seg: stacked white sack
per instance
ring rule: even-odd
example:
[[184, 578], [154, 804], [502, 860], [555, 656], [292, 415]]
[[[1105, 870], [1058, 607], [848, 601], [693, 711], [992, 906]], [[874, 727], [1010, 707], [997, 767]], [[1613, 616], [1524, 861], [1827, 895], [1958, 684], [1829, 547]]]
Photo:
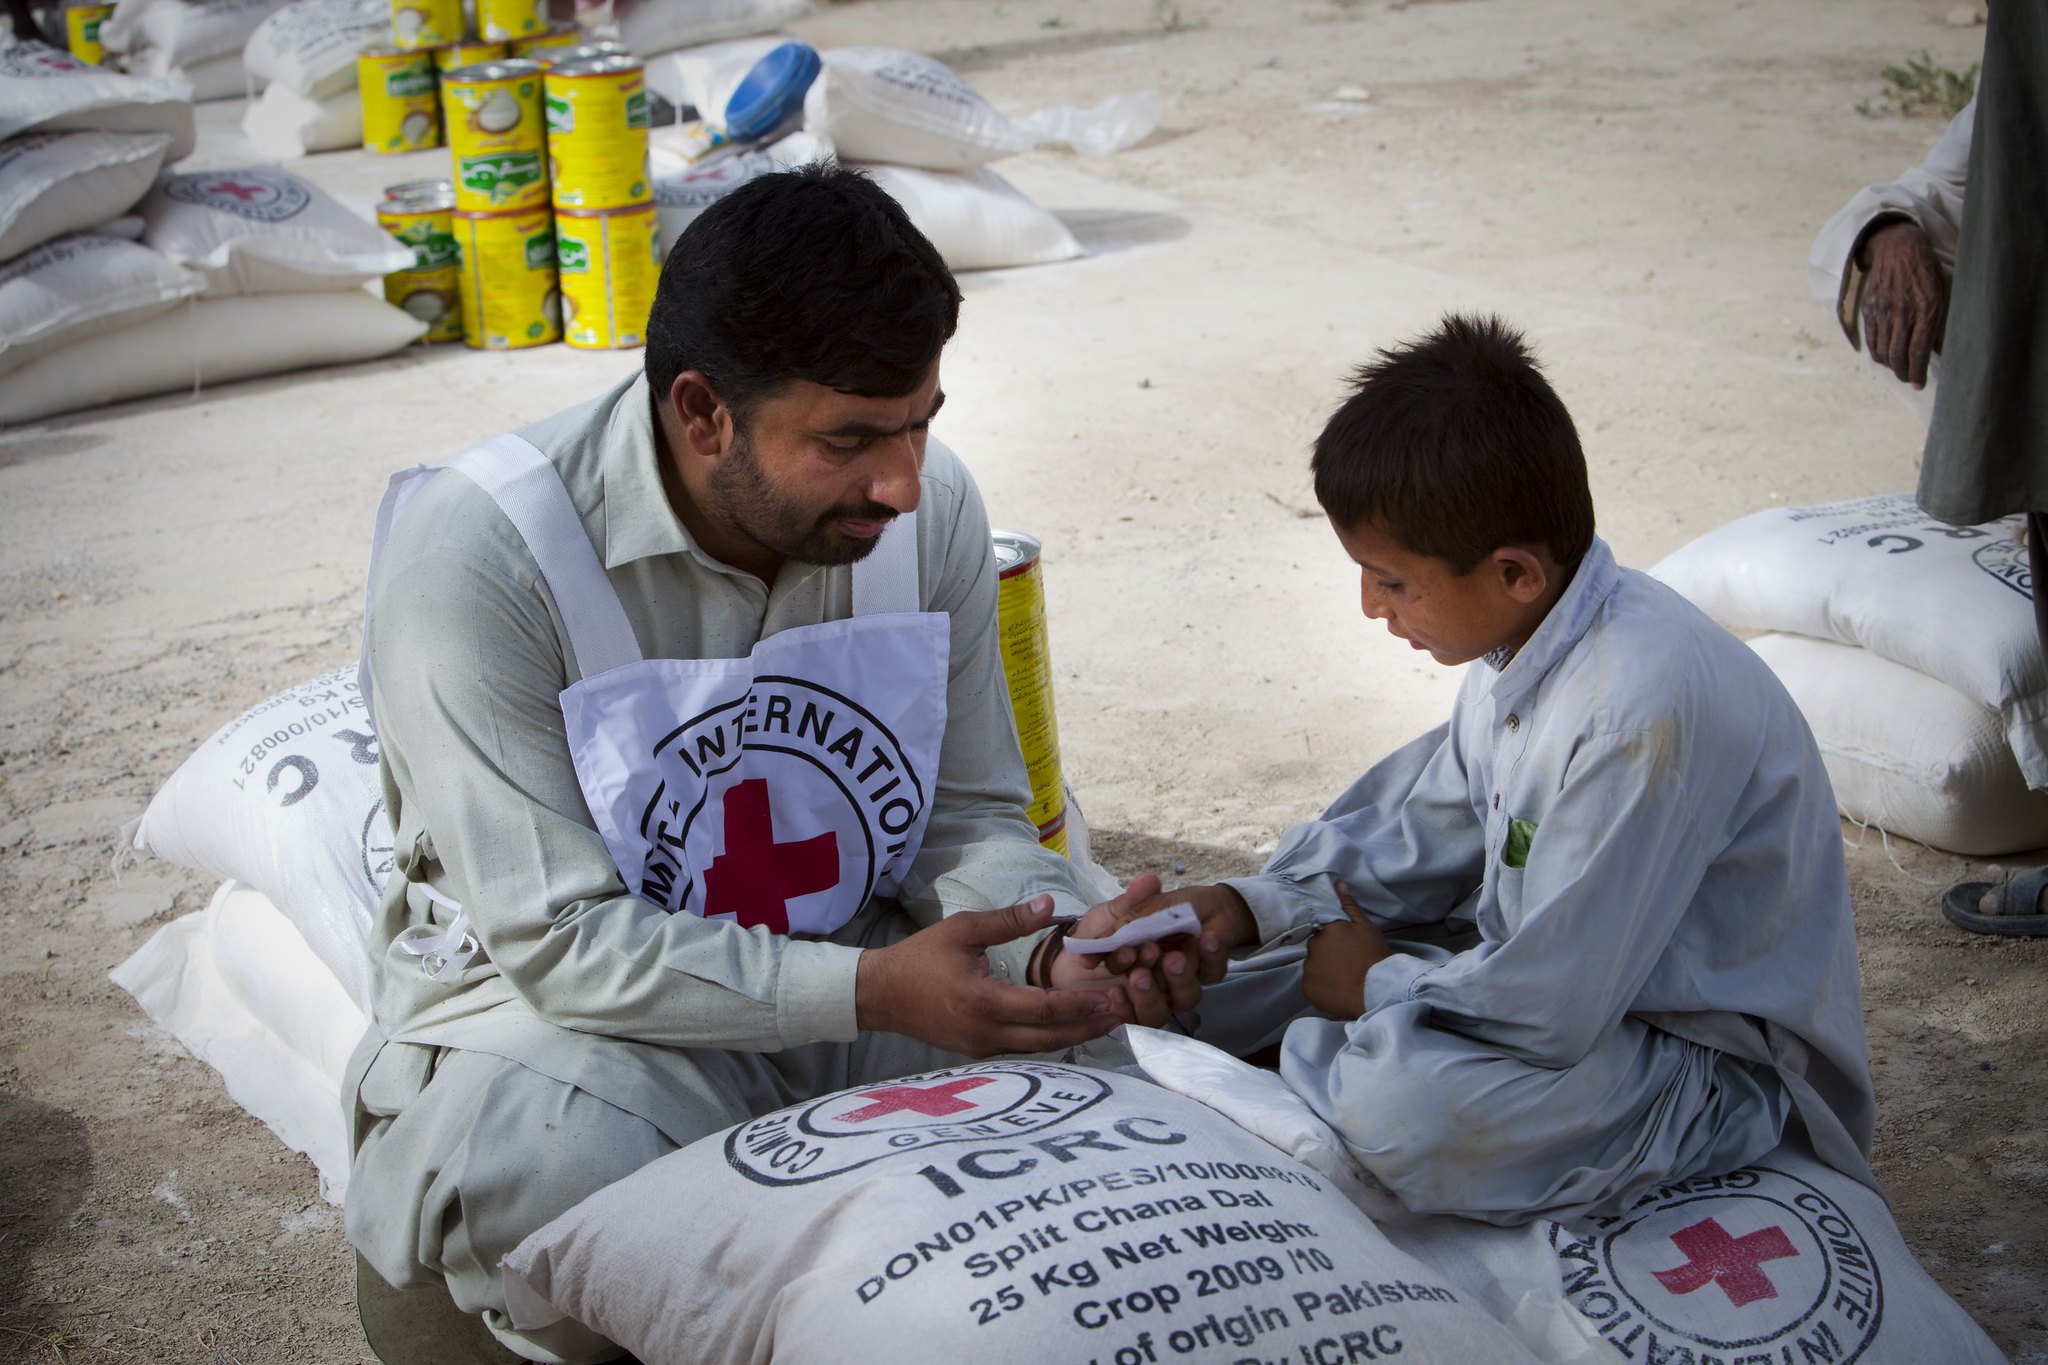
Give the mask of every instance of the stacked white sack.
[[242, 53], [253, 32], [286, 0], [116, 0], [115, 10], [102, 27], [102, 42], [110, 53], [118, 54], [128, 69], [150, 75], [182, 74], [192, 83], [194, 98], [202, 101], [243, 96], [248, 91]]
[[[196, 302], [99, 335], [53, 335], [47, 323], [35, 334], [17, 334], [12, 319], [0, 321], [0, 345], [40, 342], [25, 363], [0, 377], [0, 423], [26, 421], [105, 403], [312, 366], [348, 363], [392, 353], [418, 338], [425, 324], [363, 291], [363, 285], [411, 263], [413, 253], [303, 180], [272, 168], [162, 176], [143, 206], [144, 232], [138, 248], [198, 283]], [[37, 297], [55, 292], [73, 299], [93, 291], [92, 270], [74, 281], [79, 264], [74, 260], [44, 262], [17, 283], [36, 286]], [[104, 316], [108, 307], [92, 302], [77, 305], [83, 316]], [[49, 283], [59, 266], [70, 272], [61, 291]]]
[[318, 99], [301, 95], [282, 82], [273, 81], [245, 108], [241, 126], [251, 145], [261, 154], [284, 162], [310, 154], [361, 147], [364, 136], [360, 92], [352, 88]]
[[810, 0], [616, 0], [615, 9], [619, 31], [618, 40], [635, 54], [644, 58], [688, 47], [771, 32], [812, 12]]
[[67, 53], [42, 43], [0, 39], [0, 140], [31, 131], [93, 131], [166, 134], [171, 142], [163, 160], [172, 164], [192, 152], [195, 136], [191, 86], [181, 78], [126, 75], [77, 61]]
[[98, 227], [126, 214], [150, 192], [173, 139], [166, 133], [30, 132], [0, 141], [0, 262], [10, 261], [53, 238]]
[[361, 99], [357, 86], [357, 55], [366, 48], [388, 41], [390, 26], [389, 0], [295, 0], [270, 14], [248, 39], [242, 56], [250, 84], [262, 86], [262, 97], [251, 101], [243, 114], [242, 130], [259, 152], [280, 161], [315, 153], [360, 147], [362, 139]]
[[[1801, 703], [1834, 777], [1838, 802], [1847, 817], [1939, 847], [1976, 856], [2022, 851], [2042, 843], [2037, 802], [2010, 803], [2013, 770], [2024, 788], [2048, 790], [2048, 672], [2034, 623], [2032, 578], [2018, 518], [1976, 527], [1949, 527], [1926, 516], [1906, 494], [1762, 511], [1712, 531], [1667, 557], [1650, 571], [1731, 629], [1775, 632], [1859, 647], [1827, 656], [1770, 644], [1759, 650]], [[2014, 770], [1978, 752], [1978, 736], [1986, 726], [2001, 734]], [[1921, 675], [1938, 693], [1875, 666], [1869, 655]], [[1900, 781], [1921, 789], [1910, 800]]]

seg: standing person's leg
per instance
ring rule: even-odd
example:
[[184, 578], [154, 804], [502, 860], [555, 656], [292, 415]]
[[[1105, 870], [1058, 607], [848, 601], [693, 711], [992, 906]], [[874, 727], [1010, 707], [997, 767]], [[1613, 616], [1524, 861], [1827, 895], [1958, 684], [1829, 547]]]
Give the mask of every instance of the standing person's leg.
[[1304, 1018], [1288, 1030], [1281, 1056], [1281, 1075], [1343, 1138], [1360, 1163], [1416, 1213], [1446, 1213], [1512, 1227], [1539, 1217], [1566, 1219], [1616, 1212], [1658, 1184], [1695, 1175], [1721, 1173], [1745, 1165], [1778, 1146], [1793, 1106], [1775, 1073], [1626, 1018], [1581, 1061], [1563, 1069], [1533, 1065], [1431, 1023], [1429, 1007], [1413, 1002], [1390, 1006], [1350, 1023]]

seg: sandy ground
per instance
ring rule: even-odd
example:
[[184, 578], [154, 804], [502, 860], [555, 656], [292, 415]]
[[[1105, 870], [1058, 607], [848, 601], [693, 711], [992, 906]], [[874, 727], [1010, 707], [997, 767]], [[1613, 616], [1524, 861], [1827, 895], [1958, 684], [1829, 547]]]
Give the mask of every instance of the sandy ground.
[[[1945, 27], [1947, 1], [1487, 0], [1402, 5], [1316, 0], [856, 0], [797, 26], [812, 42], [908, 45], [944, 56], [1012, 112], [1149, 85], [1165, 96], [1165, 125], [1143, 146], [1105, 161], [1034, 154], [1003, 169], [1073, 224], [1094, 255], [1077, 264], [969, 277], [963, 331], [947, 357], [945, 437], [973, 463], [996, 521], [1044, 538], [1067, 763], [1114, 869], [1201, 878], [1244, 867], [1375, 758], [1442, 715], [1455, 680], [1359, 621], [1350, 570], [1311, 507], [1303, 453], [1348, 366], [1450, 307], [1497, 309], [1530, 328], [1585, 436], [1604, 530], [1623, 561], [1644, 566], [1697, 533], [1758, 506], [1909, 489], [1919, 441], [1915, 415], [1861, 370], [1805, 287], [1811, 232], [1854, 187], [1918, 160], [1940, 125], [1857, 114], [1884, 65], [1926, 48], [1949, 66], [1974, 61], [1983, 30]], [[361, 1361], [346, 1249], [308, 1163], [285, 1151], [105, 978], [156, 927], [205, 903], [209, 879], [159, 864], [112, 874], [116, 828], [215, 725], [271, 691], [353, 658], [369, 519], [386, 473], [587, 397], [637, 359], [556, 348], [511, 356], [445, 351], [183, 395], [0, 433], [0, 1313], [0, 1354], [43, 1360]], [[1961, 861], [1874, 837], [1850, 856], [1882, 1115], [1877, 1163], [1915, 1252], [2017, 1360], [2048, 1361], [2047, 946], [1953, 932], [1931, 907]], [[437, 169], [343, 153], [302, 165], [363, 205], [377, 184]], [[205, 155], [232, 161], [234, 107], [212, 106]]]

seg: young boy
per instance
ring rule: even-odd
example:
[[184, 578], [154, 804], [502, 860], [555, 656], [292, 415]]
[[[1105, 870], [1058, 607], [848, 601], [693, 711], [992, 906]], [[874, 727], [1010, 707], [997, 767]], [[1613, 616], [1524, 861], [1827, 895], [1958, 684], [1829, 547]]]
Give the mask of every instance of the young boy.
[[[1379, 762], [1316, 821], [1291, 829], [1260, 876], [1169, 893], [1146, 907], [1193, 900], [1209, 935], [1228, 946], [1268, 945], [1312, 931], [1302, 983], [1309, 1002], [1333, 1019], [1301, 1018], [1285, 1032], [1280, 1071], [1408, 1207], [1504, 1223], [1616, 1211], [1659, 1182], [1741, 1167], [1796, 1133], [1824, 1160], [1866, 1181], [1873, 1114], [1848, 887], [1833, 796], [1808, 728], [1775, 677], [1748, 649], [1659, 582], [1618, 566], [1595, 529], [1585, 463], [1572, 421], [1517, 334], [1496, 320], [1450, 316], [1434, 333], [1368, 363], [1314, 448], [1315, 491], [1344, 549], [1361, 568], [1363, 613], [1445, 666], [1469, 664], [1452, 719]], [[1403, 930], [1476, 927], [1473, 947], [1396, 946]]]

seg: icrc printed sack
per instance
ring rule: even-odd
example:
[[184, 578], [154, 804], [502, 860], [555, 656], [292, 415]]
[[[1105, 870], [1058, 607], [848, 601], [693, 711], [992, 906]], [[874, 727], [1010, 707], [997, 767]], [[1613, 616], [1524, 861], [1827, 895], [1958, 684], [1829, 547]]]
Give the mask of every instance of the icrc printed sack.
[[271, 697], [223, 726], [169, 777], [132, 830], [133, 847], [163, 859], [246, 883], [270, 897], [357, 1004], [368, 1005], [371, 956], [367, 940], [391, 861], [391, 834], [380, 785], [375, 732], [367, 722], [353, 664]]
[[245, 68], [256, 81], [282, 85], [309, 100], [323, 100], [357, 86], [357, 56], [365, 48], [390, 41], [391, 7], [388, 0], [295, 0], [270, 14], [252, 33], [243, 50]]
[[215, 58], [240, 53], [256, 28], [286, 0], [116, 0], [115, 10], [101, 29], [102, 41], [110, 52], [125, 54], [130, 68], [158, 76]]
[[895, 199], [954, 271], [968, 271], [1050, 263], [1082, 256], [1083, 248], [1057, 216], [1039, 205], [990, 167], [953, 173], [894, 166], [871, 165], [859, 167]]
[[1710, 532], [1677, 551], [1650, 571], [1718, 620], [1735, 629], [1784, 632], [1855, 645], [1932, 677], [2001, 714], [2007, 741], [2030, 788], [2048, 788], [2048, 672], [2033, 619], [2033, 584], [2017, 518], [1978, 527], [1949, 527], [1928, 517], [1904, 494], [1807, 507], [1763, 510]]
[[156, 252], [120, 237], [77, 232], [47, 242], [0, 266], [0, 394], [13, 388], [12, 374], [93, 337], [142, 323], [198, 293], [203, 282]]
[[270, 1129], [287, 1146], [308, 1156], [318, 1169], [323, 1198], [340, 1205], [348, 1182], [350, 1153], [340, 1094], [348, 1058], [368, 1025], [364, 1007], [351, 998], [286, 917], [255, 889], [230, 881], [221, 886], [207, 907], [167, 924], [109, 975], [157, 1024], [220, 1074], [231, 1098]]
[[414, 264], [414, 253], [375, 225], [355, 215], [307, 181], [276, 168], [247, 168], [164, 176], [143, 206], [146, 244], [200, 274], [207, 282], [207, 297], [347, 289]]
[[633, 54], [646, 57], [686, 47], [771, 32], [811, 12], [809, 0], [615, 0], [621, 40]]
[[424, 322], [357, 289], [314, 293], [214, 299], [201, 298], [133, 326], [56, 349], [0, 378], [0, 424], [25, 422], [90, 407], [311, 367], [363, 361], [402, 350], [426, 331]]
[[165, 134], [76, 131], [31, 133], [0, 142], [0, 262], [9, 261], [41, 243], [64, 234], [97, 227], [125, 213], [147, 196], [172, 140]]
[[282, 82], [272, 82], [258, 100], [250, 102], [241, 120], [244, 134], [259, 152], [283, 161], [314, 153], [358, 147], [363, 143], [360, 92], [351, 88], [318, 100], [301, 95]]
[[1048, 143], [1062, 143], [1089, 154], [1107, 154], [1134, 144], [1150, 133], [1160, 117], [1158, 95], [1150, 91], [1110, 97], [1092, 109], [1051, 108], [1015, 121], [1005, 117], [947, 65], [921, 53], [878, 47], [852, 47], [823, 51], [823, 68], [805, 98], [805, 130], [832, 142], [843, 160], [893, 164], [945, 171], [965, 170]]
[[2030, 791], [2020, 773], [1998, 714], [1941, 682], [1863, 649], [1797, 636], [1767, 634], [1749, 642], [1785, 686], [1812, 728], [1842, 814], [1855, 821], [1968, 857], [1994, 857], [2048, 846], [2048, 792]]
[[[1672, 1183], [1650, 1192], [1620, 1215], [1569, 1225], [1540, 1220], [1516, 1229], [1389, 1208], [1381, 1192], [1362, 1202], [1388, 1239], [1506, 1327], [1536, 1358], [1561, 1365], [1657, 1361], [1675, 1365], [1798, 1365], [1826, 1361], [1876, 1365], [1998, 1365], [2004, 1358], [1982, 1331], [1913, 1259], [1877, 1191], [1815, 1160], [1795, 1139], [1741, 1170]], [[1199, 1042], [1148, 1032], [1131, 1040], [1143, 1066], [1158, 1082], [1229, 1114], [1253, 1117], [1261, 1131], [1299, 1145], [1322, 1124], [1307, 1104], [1263, 1074]], [[1289, 1097], [1300, 1112], [1291, 1124], [1284, 1113]]]
[[164, 161], [173, 163], [192, 152], [195, 136], [190, 85], [180, 79], [126, 75], [80, 62], [61, 50], [36, 42], [18, 42], [0, 37], [0, 140], [33, 129], [48, 131], [77, 130], [168, 134], [172, 140]]
[[194, 103], [200, 103], [243, 98], [251, 92], [240, 52], [235, 51], [203, 59], [175, 68], [169, 73], [186, 81], [191, 86]]
[[908, 1359], [1000, 1365], [1259, 1359], [1504, 1365], [1536, 1359], [1441, 1278], [1397, 1249], [1319, 1176], [1199, 1104], [1129, 1076], [1036, 1062], [999, 1061], [952, 1068], [827, 1096], [712, 1135], [598, 1192], [524, 1241], [504, 1262], [513, 1325], [530, 1329], [570, 1315], [652, 1364], [890, 1365]]

